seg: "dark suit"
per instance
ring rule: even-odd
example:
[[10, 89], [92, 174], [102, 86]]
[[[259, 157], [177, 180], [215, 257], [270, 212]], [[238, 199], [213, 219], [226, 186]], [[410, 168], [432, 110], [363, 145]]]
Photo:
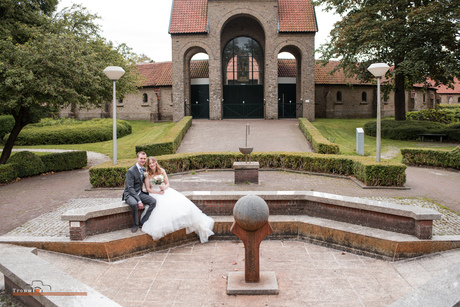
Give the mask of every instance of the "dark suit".
[[140, 225], [147, 221], [152, 211], [156, 205], [156, 200], [152, 197], [142, 190], [143, 182], [137, 164], [136, 164], [127, 171], [126, 176], [126, 180], [124, 192], [122, 198], [128, 205], [130, 205], [133, 216], [135, 226], [139, 226], [139, 218], [138, 203], [141, 202], [144, 204], [146, 212], [140, 221]]

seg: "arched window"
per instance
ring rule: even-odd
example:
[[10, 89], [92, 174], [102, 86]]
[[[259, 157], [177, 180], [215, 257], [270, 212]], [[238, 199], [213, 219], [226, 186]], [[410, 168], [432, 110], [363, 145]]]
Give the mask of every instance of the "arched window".
[[338, 102], [342, 102], [342, 92], [340, 91], [338, 91], [336, 95], [337, 101]]
[[263, 52], [261, 47], [257, 41], [249, 37], [237, 37], [230, 41], [226, 46], [223, 52], [224, 84], [227, 85], [259, 85], [263, 84]]
[[460, 103], [460, 97], [458, 97], [458, 103]]
[[362, 102], [367, 102], [367, 93], [366, 92], [362, 92]]
[[143, 103], [147, 103], [148, 101], [148, 96], [145, 92], [143, 95]]
[[122, 104], [123, 103], [123, 99], [122, 98], [118, 98], [118, 100], [117, 100], [119, 104]]

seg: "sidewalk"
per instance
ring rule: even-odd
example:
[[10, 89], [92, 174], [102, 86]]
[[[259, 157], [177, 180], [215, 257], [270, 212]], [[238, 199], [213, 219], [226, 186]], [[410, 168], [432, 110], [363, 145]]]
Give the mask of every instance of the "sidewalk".
[[[242, 243], [223, 241], [211, 241], [205, 244], [194, 243], [183, 246], [111, 263], [79, 258], [40, 250], [37, 255], [123, 306], [358, 306], [388, 306], [460, 261], [460, 249], [422, 258], [396, 262], [387, 262], [298, 241], [263, 241], [261, 245], [261, 270], [276, 271], [281, 294], [274, 296], [227, 296], [225, 291], [228, 272], [244, 270], [244, 249]], [[260, 171], [260, 185], [233, 185], [233, 172], [217, 171], [171, 176], [171, 184], [177, 191], [212, 190], [306, 191], [310, 190], [357, 197], [429, 198], [437, 203], [460, 213], [460, 173], [434, 169], [410, 167], [406, 170], [408, 190], [382, 189], [362, 189], [350, 180], [332, 177], [273, 171]], [[11, 232], [21, 236], [21, 225], [38, 217], [46, 219], [46, 213], [52, 214], [56, 209], [72, 199], [97, 198], [121, 198], [122, 189], [90, 189], [88, 169], [84, 169], [28, 178], [0, 187], [0, 236]], [[238, 151], [238, 147], [244, 147], [246, 121], [195, 121], [178, 151]], [[254, 147], [254, 151], [274, 150], [279, 151], [307, 151], [303, 135], [295, 134], [297, 121], [268, 121], [250, 120], [251, 132], [248, 138], [248, 147]], [[460, 229], [460, 224], [449, 225], [454, 230]], [[231, 138], [225, 131], [235, 133]], [[292, 134], [294, 139], [283, 137]]]

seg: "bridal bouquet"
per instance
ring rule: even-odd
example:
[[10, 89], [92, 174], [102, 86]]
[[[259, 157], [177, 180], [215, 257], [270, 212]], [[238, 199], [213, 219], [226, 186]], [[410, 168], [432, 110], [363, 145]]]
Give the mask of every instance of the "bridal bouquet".
[[162, 175], [157, 175], [153, 177], [153, 182], [157, 185], [162, 185], [160, 184], [164, 183], [164, 176]]

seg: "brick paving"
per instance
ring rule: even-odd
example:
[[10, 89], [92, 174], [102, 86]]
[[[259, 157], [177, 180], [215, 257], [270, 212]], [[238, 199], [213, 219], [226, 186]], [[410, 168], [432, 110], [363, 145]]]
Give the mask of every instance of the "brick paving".
[[[460, 260], [460, 249], [415, 259], [393, 262], [370, 258], [298, 241], [267, 240], [261, 243], [261, 270], [276, 271], [281, 294], [274, 296], [227, 296], [225, 291], [228, 272], [244, 270], [244, 247], [237, 241], [211, 241], [205, 244], [193, 243], [112, 263], [86, 259], [38, 250], [38, 255], [60, 269], [90, 286], [123, 306], [357, 306], [386, 306], [406, 295]], [[409, 167], [406, 172], [408, 190], [380, 189], [363, 189], [350, 180], [339, 178], [278, 171], [264, 171], [260, 173], [260, 185], [234, 185], [232, 172], [224, 171], [201, 172], [171, 176], [172, 187], [180, 191], [217, 190], [252, 190], [317, 191], [349, 196], [391, 199], [396, 202], [435, 208], [445, 216], [442, 222], [434, 224], [436, 235], [458, 235], [459, 221], [456, 212], [460, 212], [460, 173], [436, 169]], [[59, 212], [80, 206], [91, 205], [95, 199], [101, 202], [121, 199], [121, 189], [92, 189], [89, 180], [88, 169], [84, 169], [21, 179], [16, 183], [0, 186], [0, 235], [24, 236], [37, 235], [56, 237], [67, 235], [65, 225], [58, 220]], [[279, 152], [288, 147], [282, 139], [273, 140], [267, 129], [257, 130], [257, 121], [251, 124], [251, 138], [264, 140], [272, 145], [279, 143]], [[214, 129], [215, 134], [208, 137], [209, 144], [224, 143], [227, 149], [233, 151], [242, 141], [224, 137], [221, 130]], [[213, 130], [205, 128], [207, 124], [214, 125], [214, 121], [194, 121], [185, 144], [198, 144], [203, 145], [203, 141], [193, 142], [194, 131]], [[232, 122], [218, 121], [223, 131], [233, 129]], [[306, 142], [302, 134], [288, 142]], [[279, 121], [263, 121], [275, 127]], [[279, 135], [288, 130], [282, 130], [280, 124]], [[290, 121], [295, 128], [296, 122]]]

